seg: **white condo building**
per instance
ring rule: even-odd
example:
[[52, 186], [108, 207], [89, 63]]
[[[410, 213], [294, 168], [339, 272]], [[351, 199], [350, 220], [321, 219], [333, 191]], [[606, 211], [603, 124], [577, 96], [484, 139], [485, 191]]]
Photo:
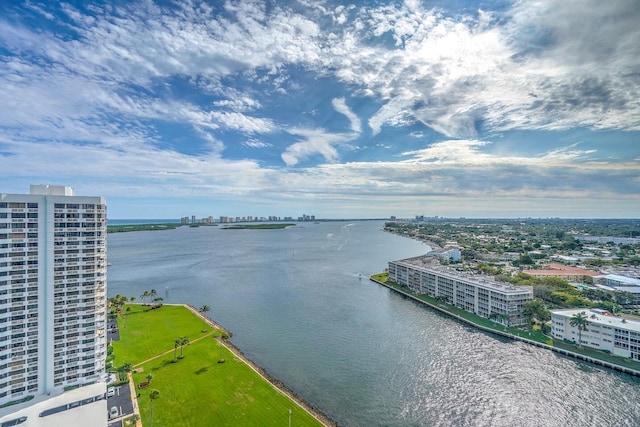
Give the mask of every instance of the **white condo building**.
[[388, 274], [389, 280], [407, 287], [417, 294], [424, 294], [434, 297], [446, 297], [449, 303], [485, 318], [491, 318], [495, 316], [496, 320], [511, 326], [519, 326], [527, 323], [528, 319], [522, 315], [524, 304], [533, 299], [533, 290], [531, 286], [515, 286], [508, 283], [497, 282], [487, 276], [464, 274], [443, 267], [430, 262], [428, 257], [421, 256], [397, 261], [389, 261]]
[[[72, 187], [41, 185], [32, 185], [30, 194], [0, 194], [0, 405], [16, 402], [0, 409], [0, 424], [10, 423], [17, 414], [25, 425], [61, 425], [73, 422], [74, 414], [81, 414], [83, 420], [78, 425], [106, 425], [105, 383], [99, 382], [104, 379], [106, 355], [106, 204], [104, 198], [76, 196]], [[94, 412], [102, 414], [100, 423], [89, 422], [86, 414]], [[36, 420], [27, 420], [34, 407], [41, 408]], [[87, 386], [66, 393], [77, 386]]]
[[[578, 344], [579, 339], [582, 345], [608, 351], [615, 355], [640, 360], [640, 322], [613, 316], [610, 312], [601, 309], [573, 308], [574, 309], [551, 310], [552, 330], [552, 337], [567, 340]], [[579, 334], [577, 326], [571, 326], [571, 320], [577, 313], [587, 317], [586, 329]]]

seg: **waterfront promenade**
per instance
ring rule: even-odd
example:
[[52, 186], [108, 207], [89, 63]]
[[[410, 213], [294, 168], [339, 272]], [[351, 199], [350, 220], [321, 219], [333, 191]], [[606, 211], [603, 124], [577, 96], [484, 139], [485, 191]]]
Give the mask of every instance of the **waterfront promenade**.
[[583, 347], [579, 348], [572, 344], [555, 342], [553, 338], [544, 335], [546, 342], [522, 336], [527, 334], [531, 337], [531, 332], [507, 328], [500, 324], [480, 317], [472, 313], [464, 312], [460, 309], [451, 305], [438, 302], [425, 295], [418, 295], [408, 289], [382, 279], [385, 274], [377, 274], [370, 277], [371, 281], [386, 287], [402, 295], [466, 324], [471, 325], [482, 331], [497, 335], [549, 350], [570, 357], [634, 376], [640, 377], [640, 370], [620, 364], [625, 363], [631, 364], [636, 362], [621, 359], [619, 364], [605, 359], [607, 357], [616, 357], [608, 355], [594, 355], [598, 350]]

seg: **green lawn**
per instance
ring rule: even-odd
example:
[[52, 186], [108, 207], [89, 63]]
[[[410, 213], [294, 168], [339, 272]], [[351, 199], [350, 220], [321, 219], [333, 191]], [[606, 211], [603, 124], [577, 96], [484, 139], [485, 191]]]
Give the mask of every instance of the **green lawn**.
[[223, 347], [222, 357], [227, 361], [219, 364], [220, 352], [217, 342], [211, 337], [184, 347], [184, 358], [173, 364], [173, 354], [153, 360], [143, 365], [143, 371], [134, 375], [136, 384], [145, 380], [147, 374], [152, 374], [153, 378], [150, 386], [140, 391], [139, 405], [143, 421], [147, 424], [150, 420], [150, 392], [154, 389], [160, 390], [161, 396], [153, 402], [153, 425], [158, 427], [165, 426], [239, 426], [288, 425], [288, 410], [292, 410], [292, 424], [296, 426], [321, 426], [319, 422], [264, 380], [243, 362], [237, 359]]
[[[151, 425], [150, 402], [149, 393], [156, 388], [161, 396], [153, 402], [153, 427], [184, 426], [238, 426], [287, 425], [290, 408], [292, 426], [323, 426], [317, 420], [280, 392], [224, 347], [220, 347], [214, 336], [220, 335], [219, 331], [212, 335], [210, 326], [203, 334], [204, 322], [184, 307], [164, 305], [161, 309], [145, 311], [139, 306], [132, 306], [133, 312], [128, 316], [125, 328], [123, 319], [119, 319], [122, 341], [113, 344], [117, 366], [127, 362], [133, 365], [167, 351], [171, 352], [137, 367], [134, 376], [136, 385], [146, 380], [146, 375], [151, 374], [153, 378], [149, 387], [137, 390], [140, 394], [138, 401], [143, 423], [146, 427]], [[199, 337], [207, 336], [184, 347], [184, 357], [173, 364], [173, 342], [177, 336], [187, 336], [193, 341]], [[217, 363], [221, 356], [226, 363]]]
[[[113, 343], [115, 358], [114, 366], [119, 366], [125, 363], [136, 364], [173, 348], [175, 337], [186, 336], [192, 341], [204, 335], [213, 329], [209, 326], [205, 327], [205, 323], [184, 306], [163, 305], [160, 309], [151, 310], [149, 306], [135, 305], [126, 305], [123, 312], [124, 314], [129, 306], [131, 310], [126, 316], [121, 316], [118, 320], [121, 340]], [[202, 332], [205, 328], [207, 332]]]

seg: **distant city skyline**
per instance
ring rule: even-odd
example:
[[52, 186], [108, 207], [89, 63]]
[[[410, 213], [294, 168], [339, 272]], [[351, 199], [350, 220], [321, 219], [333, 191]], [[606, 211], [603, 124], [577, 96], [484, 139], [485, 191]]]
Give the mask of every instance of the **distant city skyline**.
[[314, 212], [318, 218], [385, 218], [390, 216], [632, 218], [640, 212], [640, 9], [630, 0], [566, 2], [551, 1], [407, 1], [355, 2], [347, 6], [337, 1], [230, 2], [108, 1], [61, 3], [27, 0], [0, 3], [0, 168], [1, 192], [22, 194], [30, 184], [70, 185], [80, 194], [101, 194], [108, 200], [110, 218], [179, 218], [188, 213], [202, 217], [214, 212], [249, 212], [258, 216], [284, 216], [294, 212]]
[[291, 216], [285, 216], [283, 217], [274, 215], [266, 216], [256, 216], [250, 215], [236, 216], [222, 215], [218, 217], [211, 215], [204, 217], [198, 217], [195, 215], [181, 217], [180, 220], [181, 224], [206, 224], [221, 223], [244, 222], [268, 222], [291, 221], [315, 221], [316, 217], [313, 215], [301, 214], [303, 215], [295, 217]]

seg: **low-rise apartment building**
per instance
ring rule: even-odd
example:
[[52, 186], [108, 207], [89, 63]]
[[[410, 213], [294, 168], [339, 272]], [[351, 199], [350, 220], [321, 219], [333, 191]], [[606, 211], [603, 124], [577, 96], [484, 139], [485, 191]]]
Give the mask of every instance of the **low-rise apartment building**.
[[515, 286], [508, 283], [500, 283], [487, 276], [481, 275], [463, 274], [436, 264], [424, 256], [389, 262], [389, 280], [407, 287], [417, 294], [424, 294], [434, 297], [444, 297], [450, 303], [460, 308], [486, 318], [492, 318], [509, 326], [519, 326], [527, 324], [528, 319], [522, 315], [524, 303], [533, 300], [533, 289], [529, 286]]
[[[640, 360], [640, 322], [614, 316], [610, 312], [601, 309], [573, 308], [574, 309], [551, 310], [552, 324], [552, 334], [554, 338], [562, 339], [586, 346], [610, 352], [615, 355]], [[579, 333], [577, 326], [571, 326], [571, 320], [577, 313], [587, 317], [586, 329]]]
[[545, 269], [531, 270], [525, 270], [521, 272], [523, 273], [537, 278], [552, 277], [557, 277], [573, 283], [587, 283], [595, 280], [594, 278], [601, 275], [601, 273], [577, 267], [568, 266], [563, 264], [555, 263], [549, 263]]

